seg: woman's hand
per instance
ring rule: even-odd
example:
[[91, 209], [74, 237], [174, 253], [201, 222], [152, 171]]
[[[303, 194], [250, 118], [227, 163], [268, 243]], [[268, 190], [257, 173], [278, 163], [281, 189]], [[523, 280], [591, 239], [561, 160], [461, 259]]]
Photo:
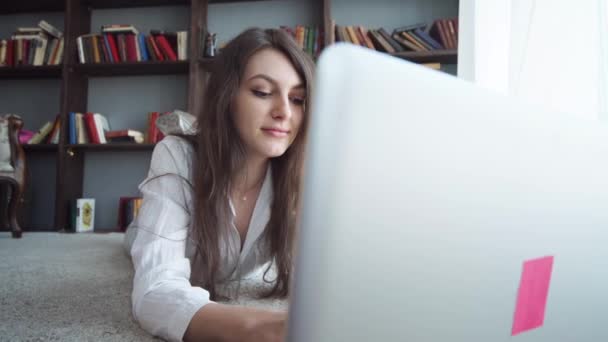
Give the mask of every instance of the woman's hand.
[[262, 310], [254, 310], [247, 315], [250, 315], [250, 320], [246, 325], [244, 330], [245, 335], [240, 338], [239, 341], [264, 342], [283, 342], [286, 334], [287, 316], [287, 312], [277, 312]]
[[255, 342], [280, 342], [284, 341], [286, 333], [287, 317], [287, 313], [238, 306], [210, 303], [201, 308], [194, 316], [189, 324], [183, 339], [188, 342], [197, 341]]

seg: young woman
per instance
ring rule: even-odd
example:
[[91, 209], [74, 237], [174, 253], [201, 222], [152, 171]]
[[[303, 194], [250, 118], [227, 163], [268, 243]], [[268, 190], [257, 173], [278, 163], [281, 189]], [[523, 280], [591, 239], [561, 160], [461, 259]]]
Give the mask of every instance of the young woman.
[[222, 49], [214, 64], [204, 97], [204, 108], [197, 116], [198, 127], [197, 134], [191, 137], [167, 136], [154, 150], [148, 177], [139, 185], [144, 199], [138, 217], [130, 226], [125, 241], [135, 268], [132, 302], [133, 314], [142, 327], [153, 334], [172, 341], [279, 341], [284, 335], [286, 313], [227, 305], [214, 302], [221, 294], [221, 285], [241, 278], [251, 271], [272, 261], [275, 270], [272, 291], [267, 295], [285, 297], [288, 290], [304, 153], [309, 117], [308, 113], [314, 66], [310, 57], [300, 50], [294, 40], [282, 30], [249, 29], [237, 36]]

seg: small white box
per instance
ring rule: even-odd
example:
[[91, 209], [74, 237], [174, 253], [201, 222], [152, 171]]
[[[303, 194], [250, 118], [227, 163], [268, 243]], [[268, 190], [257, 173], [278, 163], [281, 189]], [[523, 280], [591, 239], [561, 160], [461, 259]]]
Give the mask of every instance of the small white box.
[[89, 232], [94, 230], [95, 208], [95, 199], [89, 198], [82, 198], [76, 200], [76, 232]]

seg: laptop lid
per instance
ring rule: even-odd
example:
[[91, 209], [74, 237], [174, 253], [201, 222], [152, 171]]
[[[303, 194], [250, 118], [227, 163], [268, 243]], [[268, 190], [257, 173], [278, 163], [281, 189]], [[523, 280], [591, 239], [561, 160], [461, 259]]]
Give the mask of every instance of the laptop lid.
[[297, 262], [290, 309], [288, 340], [298, 342], [379, 341], [608, 341], [608, 331], [605, 327], [608, 298], [608, 131], [600, 121], [587, 121], [568, 114], [553, 112], [481, 89], [466, 81], [370, 50], [346, 44], [338, 44], [325, 50], [318, 64]]

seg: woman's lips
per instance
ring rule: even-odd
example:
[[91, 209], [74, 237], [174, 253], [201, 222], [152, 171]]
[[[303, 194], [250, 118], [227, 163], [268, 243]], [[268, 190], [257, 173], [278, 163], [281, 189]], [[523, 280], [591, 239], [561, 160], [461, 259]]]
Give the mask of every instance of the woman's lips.
[[288, 136], [289, 132], [290, 131], [276, 128], [262, 128], [262, 131], [265, 133], [274, 137], [284, 137]]

